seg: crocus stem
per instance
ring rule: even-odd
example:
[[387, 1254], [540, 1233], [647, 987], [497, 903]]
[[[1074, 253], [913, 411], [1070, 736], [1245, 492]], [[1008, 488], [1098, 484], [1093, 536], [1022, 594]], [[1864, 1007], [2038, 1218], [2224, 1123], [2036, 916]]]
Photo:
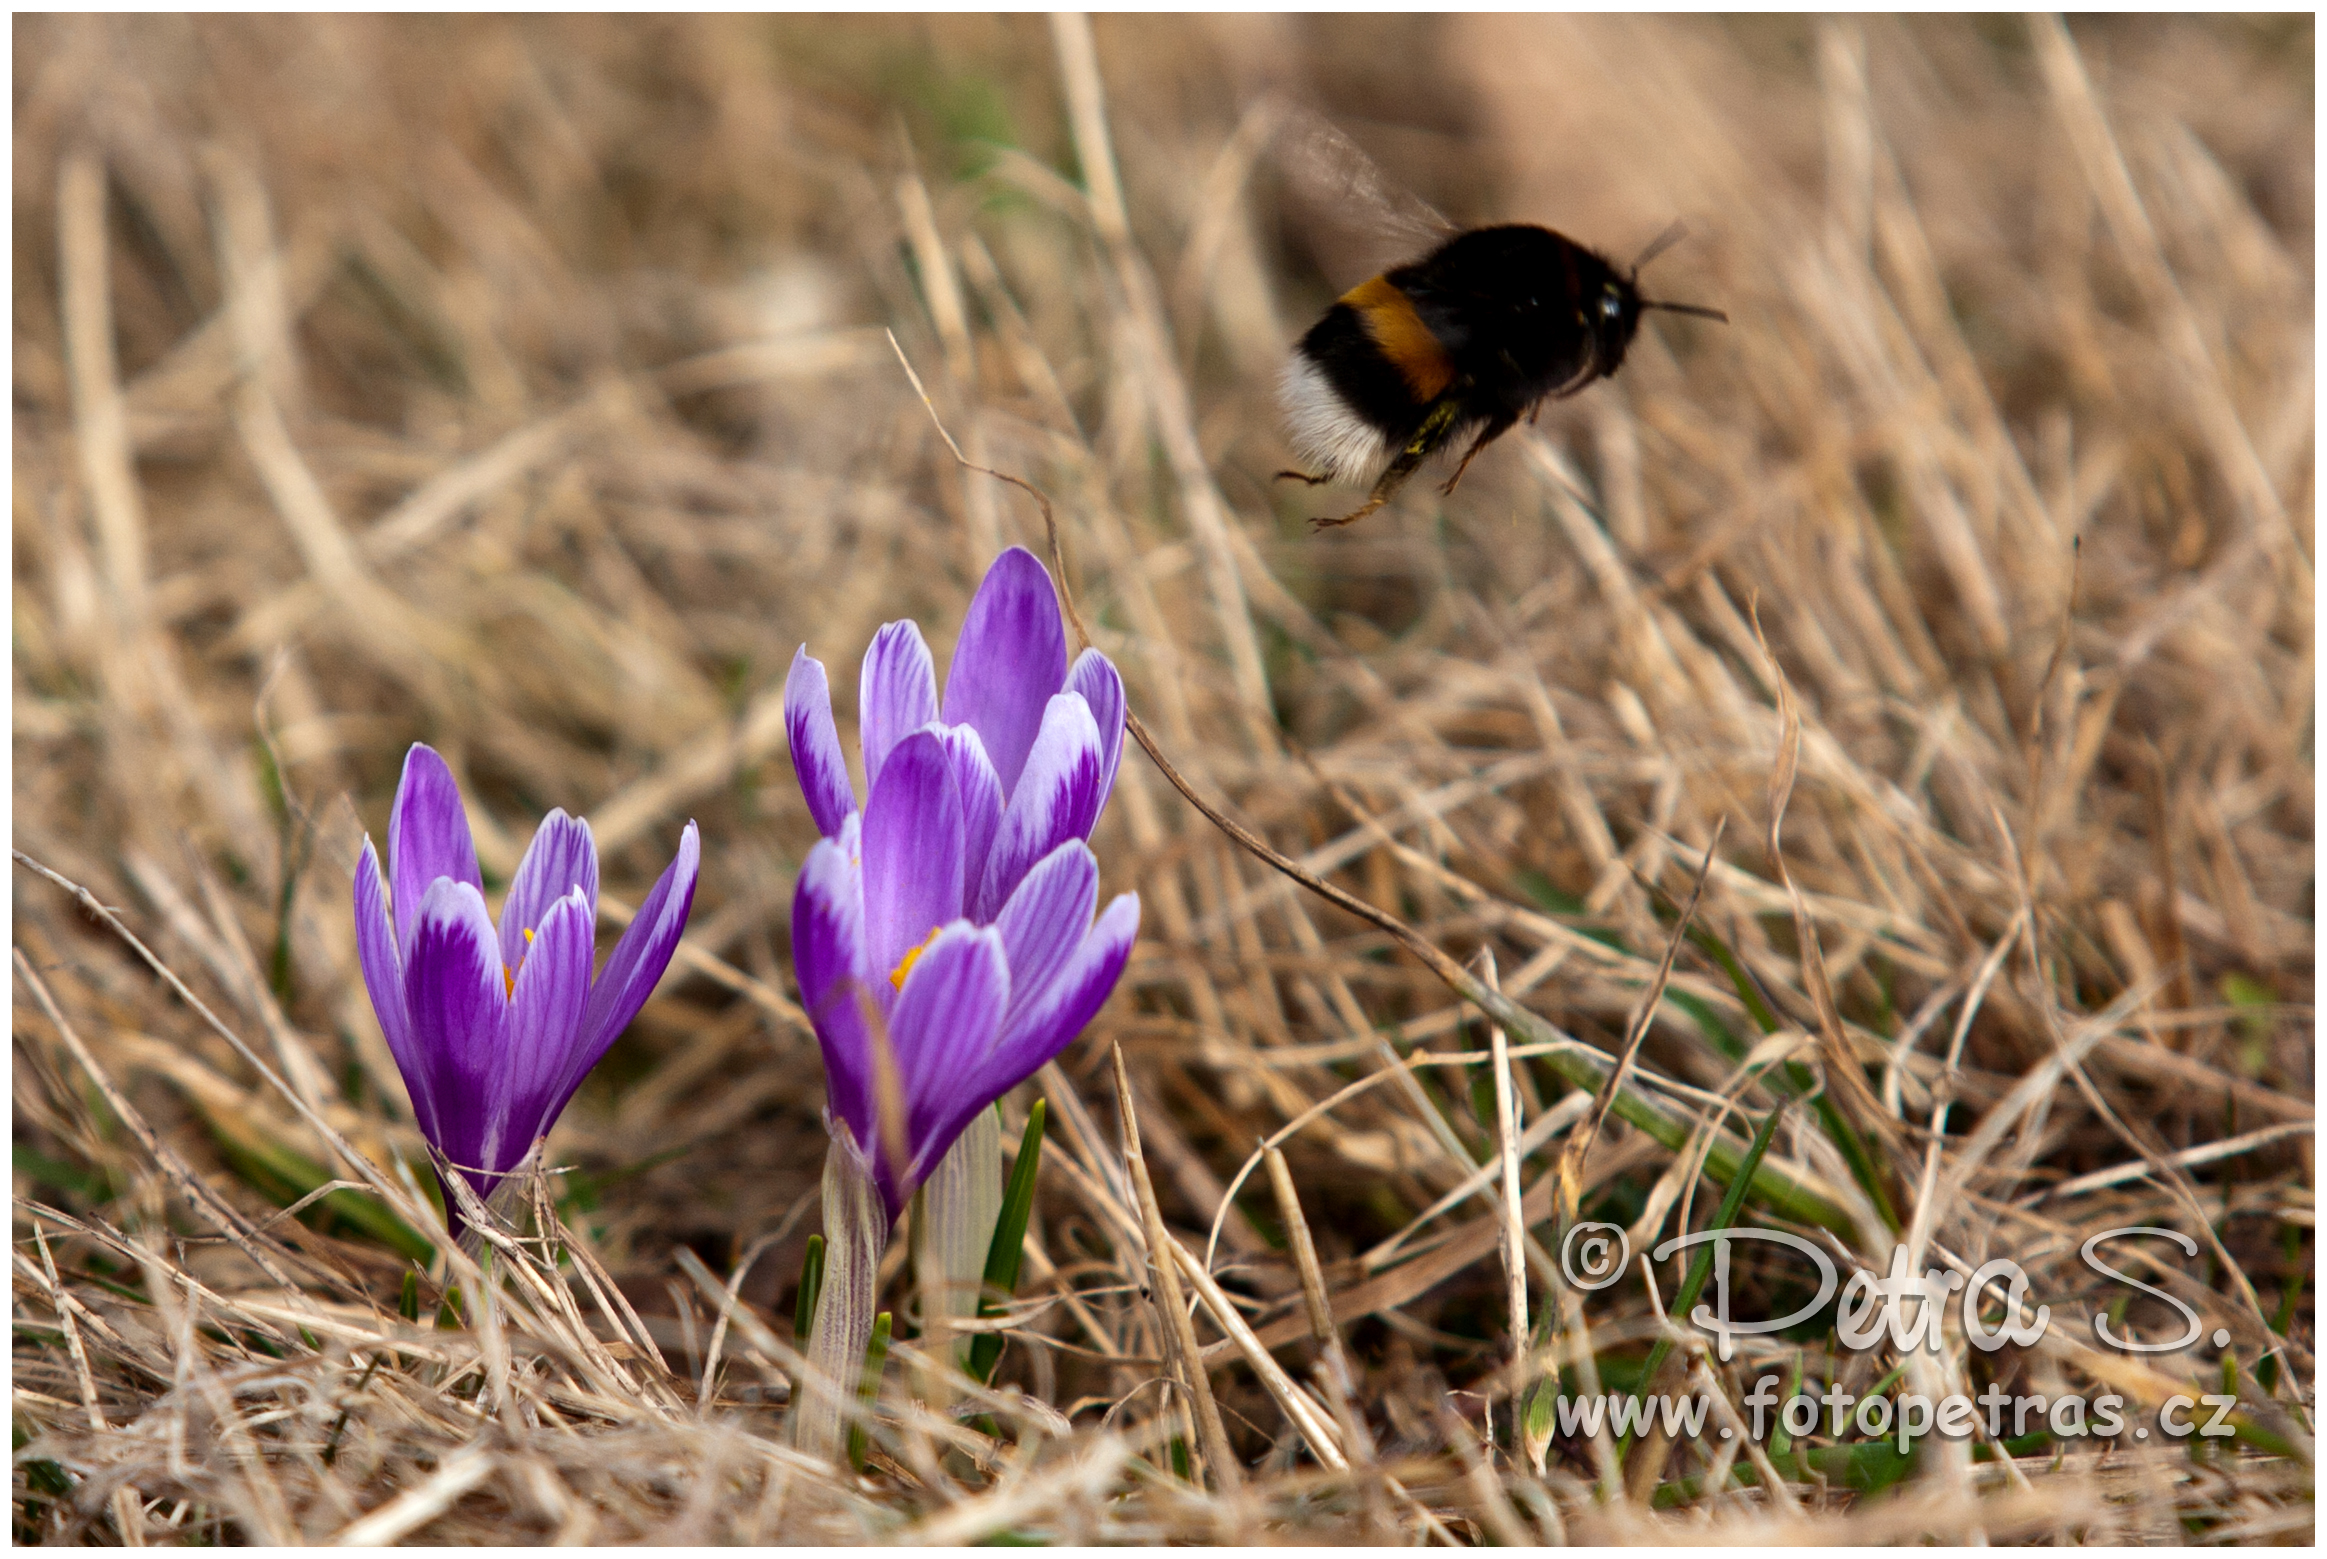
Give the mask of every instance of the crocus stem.
[[826, 1459], [837, 1455], [842, 1445], [843, 1408], [855, 1395], [872, 1329], [879, 1267], [888, 1233], [886, 1210], [879, 1192], [845, 1127], [836, 1123], [823, 1177], [822, 1204], [825, 1226], [825, 1268], [807, 1353], [807, 1379], [800, 1383], [793, 1421], [794, 1443], [803, 1451]]

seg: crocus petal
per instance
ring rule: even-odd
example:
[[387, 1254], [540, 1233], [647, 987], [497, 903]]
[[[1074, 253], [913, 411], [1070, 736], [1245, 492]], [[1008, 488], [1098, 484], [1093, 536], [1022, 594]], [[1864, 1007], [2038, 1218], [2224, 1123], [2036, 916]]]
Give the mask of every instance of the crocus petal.
[[[434, 1102], [437, 1129], [430, 1140], [457, 1168], [487, 1173], [489, 1129], [505, 1107], [502, 1058], [507, 1005], [505, 975], [499, 956], [498, 940], [480, 890], [467, 883], [440, 876], [419, 900], [405, 962], [405, 1000], [415, 1056]], [[490, 1190], [481, 1173], [471, 1173], [470, 1182], [482, 1197]]]
[[1081, 652], [1068, 675], [1066, 690], [1081, 693], [1090, 708], [1100, 735], [1103, 758], [1099, 794], [1101, 808], [1111, 795], [1122, 752], [1126, 728], [1127, 701], [1121, 676], [1110, 660], [1094, 648]]
[[1056, 976], [1066, 966], [1090, 931], [1098, 893], [1098, 866], [1091, 852], [1080, 840], [1069, 840], [1041, 860], [1026, 876], [1000, 912], [995, 924], [1003, 939], [1011, 976], [1011, 998], [1006, 1026], [1047, 993]]
[[699, 866], [699, 836], [692, 820], [684, 828], [675, 858], [646, 896], [592, 986], [573, 1051], [549, 1112], [552, 1119], [563, 1109], [584, 1076], [631, 1021], [659, 981], [681, 938], [696, 888]]
[[557, 809], [543, 819], [523, 857], [508, 892], [498, 926], [503, 963], [513, 969], [529, 954], [525, 932], [537, 932], [545, 915], [573, 891], [581, 890], [594, 914], [598, 888], [598, 861], [588, 823]]
[[450, 770], [439, 754], [424, 744], [414, 744], [407, 754], [389, 824], [388, 849], [397, 944], [408, 960], [413, 946], [412, 929], [423, 898], [438, 878], [449, 878], [482, 891], [482, 880], [460, 796]]
[[434, 1107], [427, 1074], [414, 1045], [407, 1015], [402, 966], [376, 851], [367, 837], [355, 874], [354, 899], [356, 940], [362, 976], [386, 1041], [403, 1077], [423, 1135], [436, 1136]]
[[916, 623], [903, 620], [882, 626], [868, 648], [861, 668], [859, 726], [868, 790], [876, 786], [888, 756], [899, 740], [937, 719], [938, 699], [933, 660]]
[[978, 730], [1006, 794], [1013, 794], [1044, 719], [1047, 701], [1062, 689], [1066, 668], [1065, 639], [1057, 599], [1048, 573], [1030, 551], [1013, 546], [996, 559], [972, 602], [948, 673], [942, 716], [947, 724], [970, 724]]
[[590, 988], [594, 945], [595, 904], [578, 888], [545, 910], [517, 969], [510, 997], [505, 1046], [505, 1121], [489, 1149], [488, 1167], [498, 1169], [516, 1164], [556, 1119], [550, 1107], [571, 1065]]
[[870, 1022], [882, 1016], [883, 1004], [875, 1002], [864, 947], [864, 911], [859, 846], [859, 821], [852, 815], [838, 838], [821, 841], [811, 850], [796, 884], [792, 923], [794, 965], [803, 1003], [818, 1037], [826, 1072], [828, 1110], [847, 1124], [858, 1142], [870, 1141], [872, 1125]]
[[1112, 901], [1046, 993], [1010, 1019], [1002, 1038], [965, 1091], [987, 1100], [999, 1097], [1057, 1055], [1092, 1019], [1115, 988], [1137, 938], [1140, 908], [1136, 894], [1123, 894]]
[[980, 882], [1004, 806], [1004, 794], [999, 779], [975, 729], [967, 725], [937, 726], [936, 733], [946, 744], [963, 804], [964, 826], [964, 890], [975, 888]]
[[856, 809], [855, 795], [833, 717], [826, 669], [801, 646], [797, 651], [785, 684], [785, 710], [790, 749], [797, 778], [813, 819], [824, 836], [836, 834], [842, 818]]
[[934, 732], [925, 729], [907, 736], [894, 747], [866, 806], [862, 825], [864, 894], [868, 975], [877, 981], [895, 970], [907, 952], [921, 944], [932, 931], [960, 916], [962, 907], [964, 830], [962, 806], [946, 746]]
[[[915, 963], [890, 1018], [889, 1035], [904, 1096], [907, 1158], [913, 1170], [901, 1190], [906, 1196], [951, 1145], [971, 1114], [991, 1103], [991, 1096], [972, 1098], [962, 1088], [992, 1049], [1000, 1033], [1011, 982], [1000, 932], [959, 920], [945, 928]], [[875, 1158], [885, 1160], [893, 1155], [885, 1140]]]
[[1041, 728], [1016, 789], [1012, 792], [977, 892], [972, 896], [970, 914], [974, 920], [990, 921], [1032, 865], [1067, 840], [1086, 838], [1095, 824], [1101, 793], [1099, 789], [1103, 755], [1098, 731], [1088, 706], [1078, 693], [1061, 693], [1050, 699]]

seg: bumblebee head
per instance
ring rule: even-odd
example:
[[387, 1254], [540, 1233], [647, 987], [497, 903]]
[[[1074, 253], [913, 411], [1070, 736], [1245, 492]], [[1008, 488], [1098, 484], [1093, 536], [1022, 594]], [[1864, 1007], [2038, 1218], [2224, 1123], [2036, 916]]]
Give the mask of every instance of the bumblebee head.
[[1644, 304], [1632, 282], [1627, 278], [1611, 275], [1603, 283], [1598, 296], [1587, 310], [1587, 323], [1594, 342], [1595, 358], [1603, 373], [1613, 372], [1616, 365], [1620, 364], [1636, 331]]
[[[1640, 312], [1655, 309], [1707, 318], [1726, 324], [1729, 318], [1723, 311], [1705, 306], [1641, 298], [1636, 285], [1638, 272], [1651, 260], [1686, 236], [1686, 225], [1676, 221], [1654, 240], [1635, 262], [1629, 275], [1623, 278], [1611, 278], [1604, 290], [1601, 305], [1603, 319], [1611, 324], [1621, 317], [1623, 331], [1616, 347], [1619, 356], [1636, 329]], [[1598, 333], [1603, 350], [1610, 339], [1604, 323]]]

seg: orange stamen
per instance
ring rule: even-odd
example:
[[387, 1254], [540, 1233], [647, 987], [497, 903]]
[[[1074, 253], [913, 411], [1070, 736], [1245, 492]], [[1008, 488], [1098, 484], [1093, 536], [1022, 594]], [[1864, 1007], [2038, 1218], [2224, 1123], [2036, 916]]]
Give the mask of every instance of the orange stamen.
[[942, 928], [934, 927], [920, 943], [907, 951], [896, 968], [891, 972], [889, 979], [893, 989], [901, 991], [910, 970], [921, 955], [938, 936]]
[[[514, 984], [517, 970], [522, 968], [523, 956], [514, 968], [505, 965], [504, 971], [505, 983], [505, 996], [513, 996]], [[528, 927], [522, 931], [523, 938], [528, 945], [534, 940], [535, 932]]]

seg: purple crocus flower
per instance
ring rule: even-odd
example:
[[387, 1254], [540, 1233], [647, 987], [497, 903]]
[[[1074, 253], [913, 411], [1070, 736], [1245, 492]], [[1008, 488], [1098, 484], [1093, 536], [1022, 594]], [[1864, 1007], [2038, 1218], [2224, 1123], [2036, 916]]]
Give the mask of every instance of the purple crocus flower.
[[973, 1117], [1064, 1049], [1113, 991], [1138, 933], [1137, 895], [1119, 895], [1097, 918], [1098, 866], [1086, 842], [1114, 783], [1126, 726], [1123, 681], [1104, 655], [1088, 649], [1069, 667], [1057, 599], [1048, 572], [1030, 552], [1014, 547], [997, 558], [971, 604], [941, 698], [931, 655], [912, 621], [882, 627], [864, 657], [859, 708], [868, 797], [860, 807], [839, 741], [824, 666], [800, 648], [786, 684], [787, 717], [795, 770], [823, 839], [811, 852], [796, 886], [793, 925], [794, 968], [825, 1059], [830, 1116], [865, 1162], [893, 1219]]
[[[700, 850], [695, 824], [686, 824], [678, 850], [594, 980], [592, 973], [598, 874], [596, 850], [587, 823], [554, 809], [538, 828], [509, 887], [498, 926], [488, 913], [466, 816], [449, 767], [433, 749], [416, 743], [408, 753], [390, 821], [388, 878], [368, 837], [355, 876], [354, 895], [359, 958], [367, 989], [426, 1139], [483, 1201], [554, 1123], [582, 1080], [644, 1004], [677, 948], [696, 886]], [[457, 1238], [466, 1222], [449, 1192], [445, 1197], [448, 1226]]]

